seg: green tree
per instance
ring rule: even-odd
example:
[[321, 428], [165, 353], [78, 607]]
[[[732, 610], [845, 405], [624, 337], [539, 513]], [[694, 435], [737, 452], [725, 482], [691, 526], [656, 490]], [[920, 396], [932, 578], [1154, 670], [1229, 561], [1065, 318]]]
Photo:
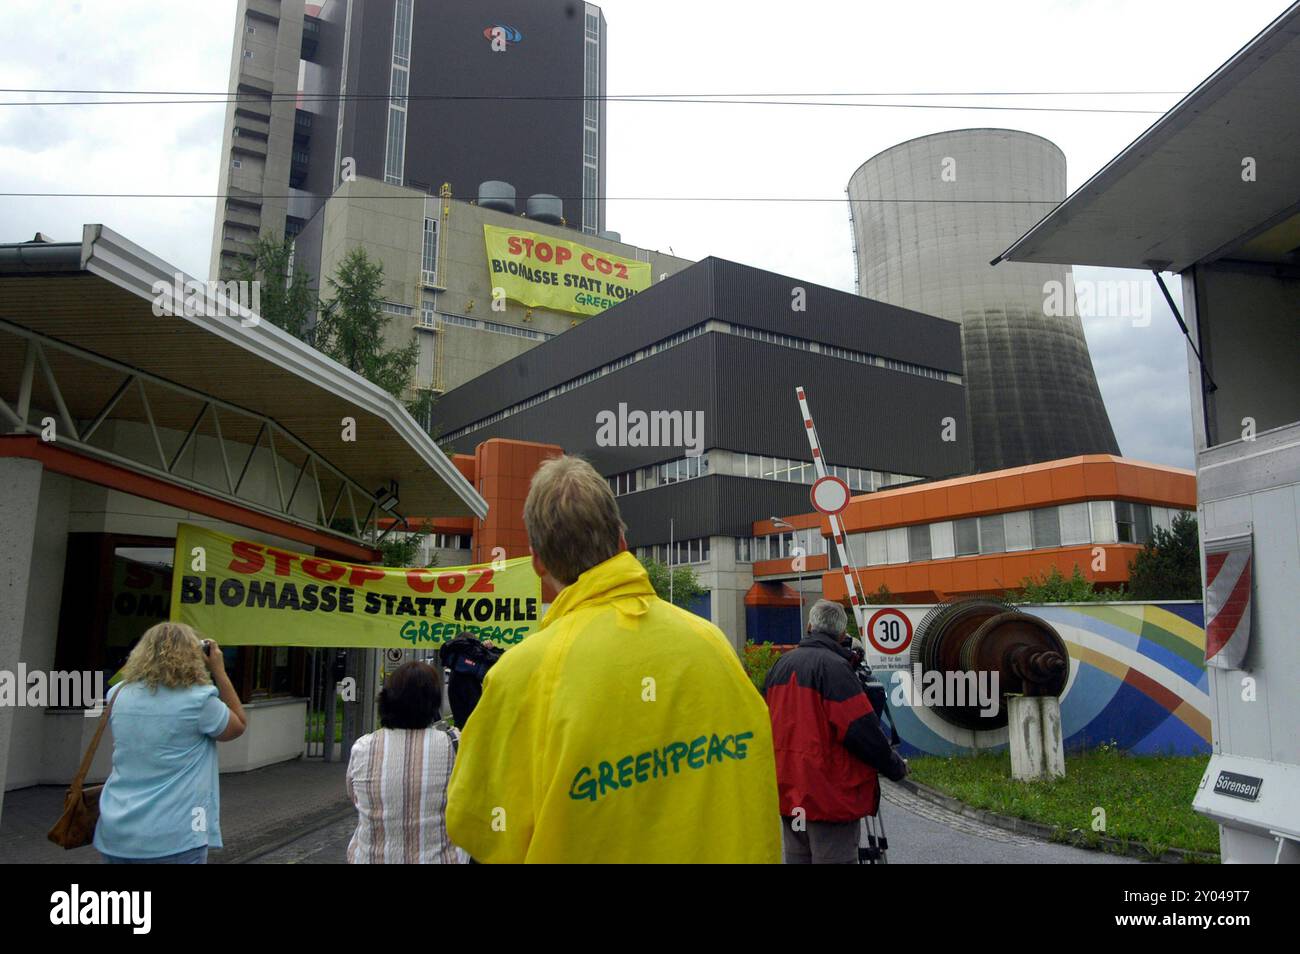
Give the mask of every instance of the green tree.
[[258, 282], [258, 295], [260, 303], [260, 317], [304, 341], [311, 342], [311, 317], [318, 304], [310, 284], [312, 276], [300, 267], [291, 268], [295, 247], [291, 238], [268, 235], [260, 236], [253, 245], [251, 255], [240, 259], [232, 273], [236, 281]]
[[1177, 515], [1169, 529], [1156, 528], [1152, 539], [1135, 557], [1130, 565], [1129, 600], [1151, 600], [1202, 599], [1202, 591], [1198, 525], [1195, 516], [1187, 512]]
[[[688, 566], [680, 566], [672, 569], [671, 603], [685, 609], [707, 591], [700, 583], [693, 569]], [[668, 601], [670, 596], [669, 567], [661, 562], [647, 557], [639, 560], [646, 570], [656, 594], [663, 600]]]
[[882, 583], [878, 589], [865, 597], [864, 602], [868, 605], [890, 605], [895, 603], [896, 601], [893, 595], [886, 585]]
[[[419, 556], [423, 541], [432, 531], [431, 525], [426, 521], [419, 525], [401, 530], [395, 529], [388, 534], [378, 546], [382, 555], [382, 565], [388, 567], [411, 567]], [[437, 565], [436, 553], [430, 565]]]
[[405, 348], [389, 349], [385, 347], [384, 332], [387, 322], [381, 308], [383, 276], [382, 264], [370, 261], [363, 248], [355, 248], [340, 263], [337, 274], [327, 280], [335, 296], [330, 301], [321, 303], [320, 316], [316, 326], [314, 344], [321, 352], [400, 399], [410, 385], [419, 354], [419, 342], [413, 339]]
[[1093, 582], [1086, 578], [1076, 562], [1069, 578], [1065, 577], [1055, 565], [1050, 570], [1036, 577], [1026, 577], [1020, 582], [1021, 595], [1012, 601], [1018, 603], [1052, 603], [1113, 601], [1125, 598], [1119, 590], [1098, 590]]
[[741, 658], [743, 666], [752, 683], [759, 692], [763, 692], [767, 675], [770, 669], [780, 657], [781, 653], [772, 643], [748, 641], [745, 645]]

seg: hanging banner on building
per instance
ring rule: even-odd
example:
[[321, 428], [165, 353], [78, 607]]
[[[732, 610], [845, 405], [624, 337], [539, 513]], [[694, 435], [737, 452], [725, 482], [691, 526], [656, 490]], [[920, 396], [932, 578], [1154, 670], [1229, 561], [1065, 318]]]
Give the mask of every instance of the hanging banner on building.
[[465, 631], [504, 647], [517, 644], [540, 624], [542, 602], [540, 581], [527, 557], [486, 564], [449, 568], [392, 568], [351, 564], [285, 550], [182, 523], [178, 530], [171, 594], [171, 619], [187, 624], [222, 645], [321, 646], [344, 648], [436, 648]]
[[506, 297], [526, 305], [586, 315], [598, 314], [648, 288], [652, 279], [651, 264], [618, 256], [554, 237], [516, 229], [483, 225], [489, 275], [492, 287], [502, 289]]

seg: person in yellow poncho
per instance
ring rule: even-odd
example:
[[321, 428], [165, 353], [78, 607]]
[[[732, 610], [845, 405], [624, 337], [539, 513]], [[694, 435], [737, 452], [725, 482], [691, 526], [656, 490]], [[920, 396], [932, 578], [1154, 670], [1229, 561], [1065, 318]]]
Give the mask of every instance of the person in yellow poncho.
[[581, 458], [561, 457], [545, 462], [533, 479], [523, 513], [537, 571], [561, 590], [536, 632], [504, 654], [486, 676], [482, 699], [465, 725], [448, 793], [447, 828], [452, 841], [480, 862], [780, 863], [781, 859], [778, 800], [769, 714], [723, 633], [709, 622], [657, 598], [644, 568], [627, 550], [617, 503], [605, 480]]

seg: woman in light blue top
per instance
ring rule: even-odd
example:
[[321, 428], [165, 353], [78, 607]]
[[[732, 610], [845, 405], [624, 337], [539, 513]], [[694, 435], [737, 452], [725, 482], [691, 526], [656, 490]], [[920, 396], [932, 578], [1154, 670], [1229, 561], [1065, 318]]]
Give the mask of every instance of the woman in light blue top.
[[205, 863], [209, 848], [221, 848], [217, 742], [237, 739], [246, 729], [246, 717], [224, 667], [223, 656], [214, 641], [200, 639], [188, 625], [164, 621], [147, 630], [122, 669], [122, 682], [109, 693], [109, 716], [114, 745], [111, 772], [101, 793], [94, 845], [109, 863]]

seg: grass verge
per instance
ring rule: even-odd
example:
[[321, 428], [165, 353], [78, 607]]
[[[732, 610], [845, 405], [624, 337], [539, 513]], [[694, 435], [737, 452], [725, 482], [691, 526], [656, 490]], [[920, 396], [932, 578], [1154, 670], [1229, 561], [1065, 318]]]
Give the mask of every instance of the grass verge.
[[[909, 759], [910, 777], [976, 808], [1057, 827], [1059, 838], [1105, 849], [1104, 837], [1139, 843], [1155, 857], [1171, 848], [1218, 854], [1219, 846], [1217, 825], [1192, 810], [1191, 803], [1210, 756], [1132, 756], [1108, 747], [1066, 756], [1066, 778], [1029, 784], [1011, 779], [1009, 754], [1005, 751], [944, 758], [927, 756]], [[1104, 831], [1093, 830], [1098, 808], [1104, 810]]]

